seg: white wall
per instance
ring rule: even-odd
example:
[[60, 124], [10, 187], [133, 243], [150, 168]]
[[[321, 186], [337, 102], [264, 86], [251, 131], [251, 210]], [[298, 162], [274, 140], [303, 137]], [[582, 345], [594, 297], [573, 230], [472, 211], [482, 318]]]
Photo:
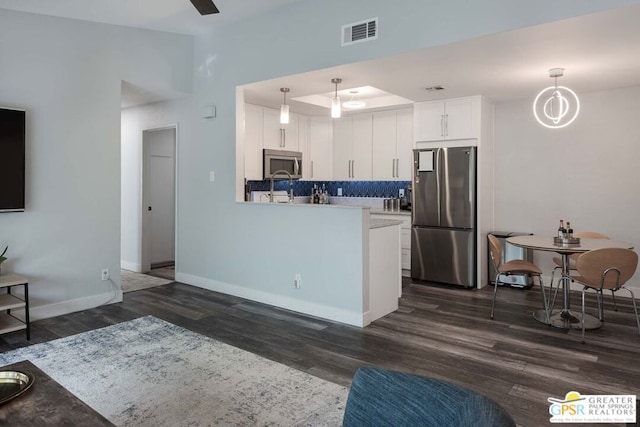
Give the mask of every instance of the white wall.
[[[144, 82], [146, 86], [177, 90], [190, 90], [192, 83], [192, 38], [183, 36], [0, 10], [0, 104], [27, 109], [27, 176], [26, 213], [0, 214], [0, 244], [9, 244], [9, 260], [2, 269], [24, 274], [29, 278], [32, 315], [35, 319], [82, 309], [120, 299], [120, 88], [122, 78], [132, 82]], [[112, 282], [102, 282], [99, 277], [102, 268], [110, 268]]]
[[[581, 113], [574, 123], [563, 129], [548, 129], [538, 124], [532, 114], [531, 99], [496, 105], [495, 146], [495, 229], [529, 232], [550, 235], [556, 234], [559, 219], [570, 220], [574, 231], [597, 231], [640, 248], [640, 228], [638, 224], [640, 201], [638, 196], [640, 144], [640, 86], [601, 92], [579, 94], [581, 101]], [[535, 252], [534, 259], [546, 273], [552, 270], [551, 255]], [[640, 288], [640, 271], [631, 280], [630, 284]]]

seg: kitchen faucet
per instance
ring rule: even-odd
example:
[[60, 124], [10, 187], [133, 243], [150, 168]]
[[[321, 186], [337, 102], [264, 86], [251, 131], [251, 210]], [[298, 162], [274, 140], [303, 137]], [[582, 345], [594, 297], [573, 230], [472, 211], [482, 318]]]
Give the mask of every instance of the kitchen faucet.
[[284, 170], [278, 170], [271, 174], [270, 179], [270, 183], [269, 202], [273, 204], [274, 198], [274, 177], [281, 172], [287, 174], [289, 181], [289, 203], [293, 203], [294, 201], [293, 180], [292, 176], [288, 171]]

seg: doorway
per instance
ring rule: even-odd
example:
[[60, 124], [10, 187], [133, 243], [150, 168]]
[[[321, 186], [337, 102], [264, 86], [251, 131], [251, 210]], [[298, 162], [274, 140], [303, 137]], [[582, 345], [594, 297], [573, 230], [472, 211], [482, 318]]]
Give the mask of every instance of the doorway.
[[176, 163], [177, 129], [175, 125], [161, 128], [143, 130], [142, 177], [143, 177], [142, 190], [141, 264], [143, 273], [155, 275], [175, 281], [176, 225]]

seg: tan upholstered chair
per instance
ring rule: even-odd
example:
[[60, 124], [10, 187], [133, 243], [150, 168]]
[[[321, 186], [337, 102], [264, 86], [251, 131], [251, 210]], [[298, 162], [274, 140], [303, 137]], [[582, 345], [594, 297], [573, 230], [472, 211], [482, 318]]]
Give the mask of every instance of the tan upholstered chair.
[[626, 289], [631, 295], [635, 316], [640, 334], [640, 321], [633, 292], [623, 285], [635, 274], [638, 262], [638, 254], [632, 250], [619, 248], [604, 248], [585, 252], [579, 256], [576, 263], [577, 275], [571, 276], [573, 280], [584, 285], [582, 293], [582, 339], [584, 343], [585, 331], [584, 323], [585, 309], [585, 294], [588, 289], [595, 290], [598, 294], [598, 318], [602, 321], [604, 320], [603, 311], [602, 292], [607, 289], [615, 292], [621, 289]]
[[[555, 292], [553, 292], [554, 285], [554, 277], [556, 270], [562, 269], [562, 257], [557, 256], [552, 258], [554, 263], [557, 266], [553, 269], [550, 282], [549, 299], [551, 302], [549, 306], [550, 310], [551, 315], [555, 306], [557, 294], [562, 282], [561, 277], [558, 280]], [[589, 239], [605, 239], [610, 240], [610, 237], [604, 234], [597, 232], [586, 231], [582, 232], [577, 232], [573, 233], [574, 237]], [[569, 256], [569, 268], [570, 272], [576, 270], [576, 264], [577, 258], [582, 254], [577, 253]], [[612, 296], [615, 310], [617, 311], [617, 306], [615, 300], [615, 295], [612, 291]]]
[[491, 319], [494, 319], [494, 312], [497, 289], [500, 276], [513, 274], [526, 275], [530, 277], [537, 277], [538, 279], [543, 299], [547, 325], [549, 322], [549, 313], [546, 296], [543, 284], [542, 275], [542, 271], [533, 263], [523, 260], [511, 260], [501, 265], [503, 247], [499, 240], [494, 235], [488, 234], [490, 251], [490, 255], [497, 272], [495, 280], [494, 290], [491, 313]]

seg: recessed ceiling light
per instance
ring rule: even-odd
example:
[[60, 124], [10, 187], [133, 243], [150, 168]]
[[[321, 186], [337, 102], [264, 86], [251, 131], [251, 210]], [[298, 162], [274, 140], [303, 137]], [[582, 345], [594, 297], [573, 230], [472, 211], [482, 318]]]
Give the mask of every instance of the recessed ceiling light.
[[351, 99], [348, 101], [342, 103], [342, 106], [349, 109], [358, 109], [366, 107], [366, 103], [360, 99], [357, 98], [358, 91], [354, 90], [353, 90], [349, 92], [351, 93]]
[[425, 90], [428, 91], [438, 91], [445, 90], [445, 87], [444, 87], [440, 85], [434, 85], [436, 86], [426, 87]]

